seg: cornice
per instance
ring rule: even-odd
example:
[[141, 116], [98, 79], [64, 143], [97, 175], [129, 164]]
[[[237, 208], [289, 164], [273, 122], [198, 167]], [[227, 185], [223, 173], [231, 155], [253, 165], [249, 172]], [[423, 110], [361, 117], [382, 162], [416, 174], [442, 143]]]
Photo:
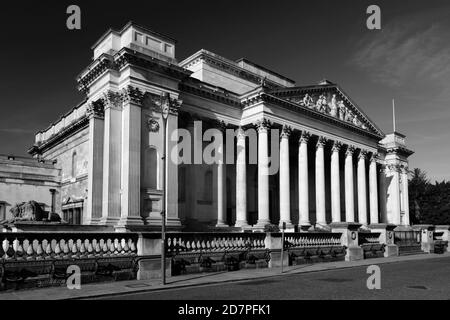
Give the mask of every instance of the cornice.
[[33, 145], [27, 152], [32, 155], [41, 154], [62, 141], [79, 132], [85, 128], [89, 125], [89, 119], [87, 115], [85, 115], [76, 122], [71, 125], [60, 132], [54, 135], [44, 142], [42, 143]]
[[181, 92], [189, 93], [208, 99], [216, 101], [222, 103], [242, 108], [242, 104], [238, 99], [234, 98], [228, 93], [224, 91], [211, 89], [201, 84], [196, 84], [190, 83], [184, 82], [186, 83], [180, 83], [179, 88]]

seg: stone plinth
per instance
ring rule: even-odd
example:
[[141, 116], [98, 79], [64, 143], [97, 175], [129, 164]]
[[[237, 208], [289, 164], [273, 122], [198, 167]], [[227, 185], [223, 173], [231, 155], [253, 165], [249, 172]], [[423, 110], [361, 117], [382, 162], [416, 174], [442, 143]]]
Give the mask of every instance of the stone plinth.
[[386, 257], [395, 256], [399, 256], [399, 251], [398, 246], [394, 244], [394, 239], [395, 237], [394, 230], [397, 226], [392, 224], [378, 223], [380, 224], [372, 224], [368, 226], [372, 233], [373, 232], [380, 233], [379, 240], [381, 244], [385, 244], [385, 249], [384, 256]]
[[342, 233], [341, 240], [341, 244], [347, 247], [347, 251], [345, 259], [347, 261], [351, 261], [362, 260], [364, 257], [363, 253], [363, 249], [359, 246], [358, 239], [358, 231], [362, 224], [357, 223], [345, 222], [340, 223], [333, 223], [329, 225], [333, 233]]
[[284, 252], [282, 260], [281, 255], [281, 251], [283, 246], [282, 241], [282, 233], [266, 233], [265, 242], [265, 248], [270, 250], [270, 256], [271, 258], [268, 265], [269, 268], [277, 267], [281, 267], [282, 263], [285, 267], [289, 265], [288, 253]]
[[421, 233], [421, 247], [424, 252], [430, 253], [434, 253], [434, 234], [435, 226], [431, 225], [427, 225], [425, 224], [423, 225], [416, 225], [412, 226], [413, 230], [422, 232]]

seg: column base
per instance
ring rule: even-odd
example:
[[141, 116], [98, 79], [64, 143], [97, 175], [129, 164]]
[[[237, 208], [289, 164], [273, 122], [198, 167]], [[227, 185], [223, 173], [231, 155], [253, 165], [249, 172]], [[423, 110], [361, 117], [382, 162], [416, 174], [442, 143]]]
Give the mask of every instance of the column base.
[[107, 217], [105, 218], [101, 218], [98, 223], [100, 225], [110, 225], [114, 226], [118, 224], [120, 220], [120, 217]]
[[247, 221], [236, 221], [234, 226], [238, 228], [249, 228], [250, 226]]
[[92, 219], [88, 219], [82, 224], [89, 225], [99, 225], [101, 220], [101, 218], [90, 218]]
[[259, 229], [264, 229], [266, 225], [270, 225], [271, 224], [270, 220], [258, 220], [256, 226], [255, 224], [254, 228]]
[[218, 221], [216, 225], [215, 226], [215, 227], [220, 228], [229, 228], [229, 225], [224, 221]]
[[143, 225], [144, 223], [142, 217], [131, 217], [127, 216], [129, 217], [124, 217], [120, 219], [118, 223], [118, 227], [123, 226], [134, 225]]

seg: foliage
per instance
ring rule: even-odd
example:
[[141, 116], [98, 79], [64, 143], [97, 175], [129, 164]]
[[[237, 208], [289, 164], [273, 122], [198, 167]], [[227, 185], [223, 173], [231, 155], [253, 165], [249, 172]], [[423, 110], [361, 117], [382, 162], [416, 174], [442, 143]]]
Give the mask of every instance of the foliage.
[[416, 168], [410, 173], [409, 188], [408, 187], [409, 195], [410, 218], [412, 224], [433, 224], [435, 225], [450, 224], [450, 182], [443, 181], [431, 184], [427, 177], [425, 172]]

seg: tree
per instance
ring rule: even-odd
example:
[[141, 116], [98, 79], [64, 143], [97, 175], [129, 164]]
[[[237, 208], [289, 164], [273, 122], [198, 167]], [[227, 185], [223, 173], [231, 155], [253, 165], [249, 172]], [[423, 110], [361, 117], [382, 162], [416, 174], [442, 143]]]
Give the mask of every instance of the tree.
[[410, 219], [412, 224], [416, 224], [420, 223], [421, 219], [421, 207], [424, 203], [424, 199], [426, 196], [427, 190], [430, 184], [430, 183], [425, 172], [418, 168], [416, 168], [410, 172], [410, 177], [408, 190], [409, 196]]

